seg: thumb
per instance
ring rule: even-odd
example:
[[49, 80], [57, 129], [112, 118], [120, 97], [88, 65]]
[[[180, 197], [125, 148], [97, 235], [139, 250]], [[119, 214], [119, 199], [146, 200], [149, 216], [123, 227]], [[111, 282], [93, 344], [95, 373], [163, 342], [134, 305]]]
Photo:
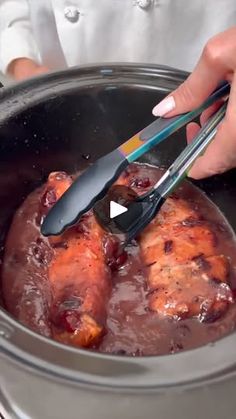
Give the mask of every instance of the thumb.
[[152, 115], [161, 117], [166, 116], [170, 117], [179, 114], [189, 111], [202, 104], [203, 101], [210, 95], [227, 73], [227, 66], [222, 65], [221, 60], [216, 59], [214, 41], [209, 41], [202, 54], [198, 63], [193, 71], [187, 79], [173, 92], [153, 108]]

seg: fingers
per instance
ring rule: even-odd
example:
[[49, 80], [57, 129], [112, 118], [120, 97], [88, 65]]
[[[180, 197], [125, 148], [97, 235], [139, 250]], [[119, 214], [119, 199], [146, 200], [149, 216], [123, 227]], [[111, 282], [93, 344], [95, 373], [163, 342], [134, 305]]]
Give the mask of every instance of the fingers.
[[33, 61], [33, 60], [25, 58], [20, 58], [15, 60], [10, 64], [10, 65], [8, 69], [8, 74], [15, 79], [15, 80], [20, 81], [48, 72], [50, 70], [46, 67], [40, 65]]
[[234, 74], [229, 101], [225, 118], [223, 122], [219, 127], [215, 138], [206, 150], [204, 155], [197, 160], [194, 165], [189, 174], [192, 178], [199, 179], [216, 174], [222, 173], [236, 166], [236, 76]]
[[187, 125], [186, 130], [187, 143], [191, 143], [193, 139], [197, 134], [200, 129], [200, 127], [197, 123], [193, 122]]
[[185, 82], [177, 88], [174, 92], [169, 95], [153, 109], [153, 114], [156, 116], [167, 116], [169, 117], [186, 112], [200, 105], [212, 92], [223, 79], [232, 77], [232, 72], [236, 66], [236, 48], [235, 44], [236, 34], [236, 28], [233, 28], [212, 38], [206, 45], [195, 69]]
[[[223, 71], [214, 72], [212, 63], [203, 55], [195, 69], [183, 84], [168, 96], [153, 109], [153, 114], [156, 116], [166, 116], [170, 117], [174, 115], [183, 113], [195, 108], [201, 104], [212, 92], [216, 88], [218, 83], [223, 79]], [[214, 77], [211, 77], [211, 73], [213, 73]]]
[[223, 101], [221, 100], [219, 100], [210, 107], [203, 112], [200, 117], [200, 123], [202, 127], [207, 121], [220, 107], [223, 103]]

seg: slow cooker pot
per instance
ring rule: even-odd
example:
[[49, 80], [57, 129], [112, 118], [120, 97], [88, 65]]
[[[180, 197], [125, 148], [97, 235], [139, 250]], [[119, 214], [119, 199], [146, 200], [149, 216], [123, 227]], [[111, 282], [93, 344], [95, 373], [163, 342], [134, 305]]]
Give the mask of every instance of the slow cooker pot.
[[[15, 320], [2, 308], [0, 312], [0, 388], [1, 412], [6, 418], [61, 419], [142, 419], [146, 417], [150, 419], [196, 419], [200, 417], [209, 419], [234, 418], [236, 409], [236, 332], [212, 344], [189, 351], [167, 356], [134, 358], [104, 355], [63, 345], [33, 333]], [[178, 86], [188, 74], [173, 69], [154, 66], [132, 65], [102, 65], [70, 70], [37, 78], [0, 91], [0, 213], [1, 251], [4, 252], [4, 238], [14, 212], [29, 192], [44, 181], [50, 171], [65, 170], [72, 172], [85, 166], [88, 154], [91, 162], [116, 147], [123, 141], [152, 121], [151, 109], [165, 94]], [[235, 172], [197, 183], [222, 210], [234, 229], [236, 229], [235, 202], [236, 193]], [[145, 162], [165, 166], [172, 161], [184, 146], [184, 131], [180, 131], [143, 158]]]

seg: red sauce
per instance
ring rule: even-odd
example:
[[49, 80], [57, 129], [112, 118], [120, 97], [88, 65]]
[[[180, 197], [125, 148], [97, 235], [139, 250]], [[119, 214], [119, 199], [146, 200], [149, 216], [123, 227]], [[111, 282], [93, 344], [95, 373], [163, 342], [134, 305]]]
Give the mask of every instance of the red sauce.
[[[112, 272], [111, 280], [112, 282], [111, 293], [106, 307], [107, 311], [106, 332], [100, 341], [91, 349], [109, 353], [136, 356], [169, 354], [211, 343], [233, 331], [236, 324], [236, 304], [231, 304], [225, 314], [220, 318], [210, 323], [201, 322], [197, 319], [176, 320], [169, 318], [159, 317], [148, 309], [147, 269], [142, 260], [138, 243], [134, 242], [126, 248], [124, 253], [120, 255], [116, 248], [116, 244], [111, 241], [104, 244], [109, 268]], [[35, 287], [35, 275], [41, 275], [41, 279], [44, 284], [45, 313], [38, 313], [38, 332], [47, 335], [51, 335], [44, 323], [45, 314], [50, 304], [50, 291], [47, 287], [45, 276], [45, 267], [49, 262], [49, 254], [45, 239], [43, 246], [37, 246], [39, 235], [39, 227], [37, 223], [38, 215], [38, 203], [41, 190], [36, 190], [27, 199], [27, 209], [23, 203], [24, 211], [21, 225], [14, 231], [15, 237], [24, 235], [23, 245], [15, 263], [16, 269], [21, 270], [26, 258], [33, 258], [38, 260], [38, 267], [33, 263], [29, 275], [32, 280], [27, 282], [29, 302], [32, 298], [37, 305], [37, 298], [43, 298], [42, 293], [38, 296]], [[208, 220], [215, 235], [217, 251], [230, 258], [230, 275], [229, 282], [232, 289], [236, 290], [236, 243], [234, 235], [226, 220], [213, 203], [198, 189], [186, 181], [178, 190], [178, 195], [191, 203], [197, 211], [200, 211], [204, 219]], [[160, 178], [161, 173], [159, 169], [145, 165], [132, 165], [126, 174], [130, 179], [130, 184], [136, 191], [148, 189]], [[55, 200], [55, 196], [51, 193], [45, 197], [47, 203]], [[32, 228], [25, 234], [24, 229], [25, 223], [31, 223]], [[172, 243], [168, 242], [166, 246], [166, 253], [170, 252]], [[25, 281], [25, 272], [22, 268], [21, 282]], [[35, 243], [34, 249], [29, 250], [29, 243]], [[30, 321], [28, 317], [27, 323], [30, 327]], [[21, 322], [26, 323], [22, 317]]]
[[[232, 305], [223, 317], [212, 323], [204, 323], [196, 319], [190, 319], [178, 321], [166, 318], [158, 318], [155, 313], [146, 312], [148, 291], [146, 288], [147, 274], [142, 262], [138, 246], [129, 246], [127, 250], [128, 254], [127, 262], [113, 276], [113, 287], [111, 296], [108, 306], [107, 333], [99, 347], [99, 351], [113, 353], [134, 355], [162, 355], [195, 348], [215, 341], [233, 331], [236, 325], [236, 304]], [[230, 271], [230, 284], [232, 289], [236, 289], [236, 243], [234, 233], [221, 212], [200, 190], [188, 182], [184, 182], [178, 190], [178, 195], [193, 203], [194, 207], [199, 210], [204, 218], [210, 221], [212, 229], [217, 237], [217, 247], [219, 252], [229, 256], [231, 262]], [[152, 186], [159, 178], [161, 173], [159, 169], [143, 165], [138, 171], [139, 184], [141, 179], [149, 179]]]

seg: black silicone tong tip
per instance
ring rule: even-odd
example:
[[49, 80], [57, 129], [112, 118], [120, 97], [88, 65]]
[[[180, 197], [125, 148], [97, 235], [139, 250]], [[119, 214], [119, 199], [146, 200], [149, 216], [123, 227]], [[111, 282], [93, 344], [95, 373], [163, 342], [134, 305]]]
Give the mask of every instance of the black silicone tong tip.
[[116, 149], [114, 151], [96, 161], [89, 169], [84, 171], [82, 174], [63, 195], [52, 208], [44, 220], [41, 227], [41, 232], [44, 236], [57, 235], [63, 233], [65, 229], [76, 223], [80, 216], [91, 208], [97, 200], [99, 200], [108, 190], [118, 176], [125, 168], [128, 164], [128, 162]]
[[123, 244], [126, 245], [133, 239], [137, 236], [137, 234], [145, 228], [155, 216], [158, 212], [165, 201], [165, 200], [156, 190], [152, 193], [148, 192], [148, 193], [140, 197], [136, 200], [130, 203], [128, 207], [128, 211], [115, 218], [115, 223], [118, 230], [124, 234], [124, 239]]

